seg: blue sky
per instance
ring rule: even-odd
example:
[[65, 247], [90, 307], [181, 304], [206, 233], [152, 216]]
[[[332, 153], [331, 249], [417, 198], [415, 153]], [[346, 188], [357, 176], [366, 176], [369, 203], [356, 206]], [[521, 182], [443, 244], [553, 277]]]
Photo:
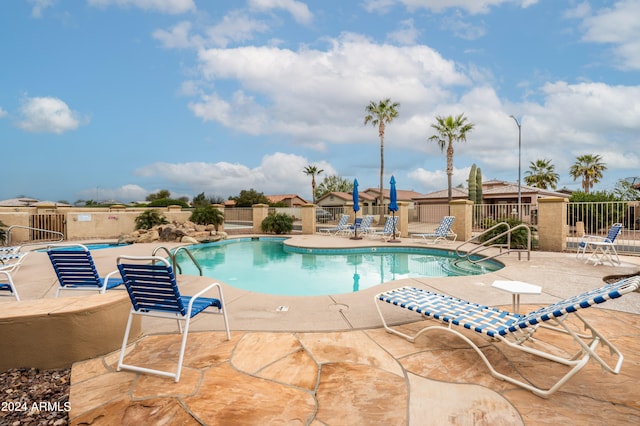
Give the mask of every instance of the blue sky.
[[311, 164], [348, 179], [358, 178], [361, 189], [378, 186], [380, 155], [377, 128], [364, 125], [365, 105], [388, 97], [400, 104], [398, 118], [388, 126], [385, 139], [385, 186], [393, 173], [400, 188], [425, 193], [446, 188], [446, 158], [435, 143], [428, 142], [436, 116], [464, 114], [475, 127], [465, 143], [455, 144], [453, 185], [464, 183], [473, 162], [482, 169], [483, 179], [518, 180], [518, 129], [510, 114], [522, 121], [522, 179], [532, 160], [550, 159], [560, 175], [559, 187], [581, 188], [567, 173], [578, 155], [599, 154], [608, 168], [594, 190], [611, 190], [620, 178], [640, 176], [640, 0], [596, 1], [516, 0], [232, 0], [12, 0], [1, 4], [0, 134], [3, 176], [0, 199], [26, 196], [49, 200], [143, 200], [148, 194], [167, 188], [176, 197], [204, 194], [226, 198], [250, 187], [266, 194], [296, 193], [311, 199], [310, 179], [301, 170]]

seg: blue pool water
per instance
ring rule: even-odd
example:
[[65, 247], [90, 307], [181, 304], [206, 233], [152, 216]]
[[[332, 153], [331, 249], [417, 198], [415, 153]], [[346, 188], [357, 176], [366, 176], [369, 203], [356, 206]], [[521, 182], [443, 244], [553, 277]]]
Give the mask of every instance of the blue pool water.
[[[108, 248], [113, 248], [125, 246], [129, 245], [130, 244], [122, 243], [95, 243], [91, 244], [82, 244], [86, 247], [91, 251]], [[47, 249], [41, 249], [37, 251], [47, 252]], [[58, 247], [58, 249], [60, 249], [64, 250], [66, 248], [62, 247]], [[66, 242], [63, 244], [72, 244], [74, 243]], [[73, 250], [73, 247], [69, 248]]]
[[[503, 264], [493, 261], [484, 261], [481, 266], [461, 260], [452, 251], [422, 248], [389, 247], [338, 249], [308, 249], [285, 246], [282, 238], [253, 238], [228, 240], [221, 242], [190, 246], [189, 250], [202, 268], [204, 275], [245, 290], [269, 294], [310, 296], [347, 293], [364, 289], [386, 282], [403, 278], [418, 277], [437, 277], [481, 274], [501, 269]], [[183, 251], [178, 253], [176, 260], [182, 269], [182, 273], [197, 275], [199, 271]]]

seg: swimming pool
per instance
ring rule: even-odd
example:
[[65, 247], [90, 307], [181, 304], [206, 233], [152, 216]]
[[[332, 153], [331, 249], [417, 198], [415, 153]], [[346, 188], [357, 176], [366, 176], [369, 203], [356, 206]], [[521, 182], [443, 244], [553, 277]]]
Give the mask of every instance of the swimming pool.
[[[126, 243], [110, 243], [107, 242], [103, 243], [97, 243], [81, 244], [91, 251], [96, 250], [108, 248], [113, 248], [127, 246], [130, 244]], [[41, 252], [45, 252], [48, 250], [45, 248], [42, 249], [37, 250]], [[75, 244], [72, 242], [65, 242], [61, 244]], [[58, 249], [64, 250], [64, 247], [58, 247]]]
[[[368, 288], [386, 282], [403, 278], [432, 276], [436, 277], [470, 275], [476, 275], [501, 269], [503, 264], [493, 261], [482, 262], [482, 267], [460, 259], [451, 251], [425, 248], [399, 247], [379, 247], [336, 249], [312, 249], [287, 246], [283, 244], [285, 238], [241, 238], [199, 245], [190, 246], [189, 250], [200, 265], [204, 275], [245, 290], [269, 294], [309, 296], [348, 293]], [[183, 274], [198, 275], [198, 270], [184, 252], [180, 251], [176, 257]]]

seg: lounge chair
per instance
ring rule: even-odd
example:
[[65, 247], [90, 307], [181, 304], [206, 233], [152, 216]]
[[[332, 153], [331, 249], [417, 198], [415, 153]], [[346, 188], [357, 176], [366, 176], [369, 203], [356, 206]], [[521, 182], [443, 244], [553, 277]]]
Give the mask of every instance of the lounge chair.
[[[450, 332], [458, 336], [474, 349], [495, 377], [526, 389], [541, 397], [547, 397], [552, 394], [577, 373], [592, 359], [601, 365], [604, 370], [614, 374], [619, 374], [623, 359], [622, 353], [580, 315], [578, 311], [611, 299], [617, 298], [640, 288], [640, 277], [634, 276], [581, 294], [552, 304], [524, 315], [514, 313], [472, 303], [449, 296], [432, 292], [419, 288], [403, 287], [375, 295], [376, 307], [386, 330], [413, 342], [424, 332], [437, 330]], [[501, 342], [513, 348], [568, 366], [570, 370], [548, 389], [538, 388], [531, 383], [516, 379], [496, 371], [488, 359], [470, 337], [461, 331], [474, 332], [491, 340]], [[390, 327], [385, 320], [379, 302], [386, 302], [394, 306], [414, 311], [424, 317], [435, 319], [447, 325], [431, 325], [410, 336]], [[536, 342], [532, 336], [540, 326], [571, 336], [573, 344], [567, 345], [567, 352], [576, 350], [578, 345], [577, 352], [565, 358], [555, 353], [545, 352], [540, 344], [536, 349]], [[613, 366], [595, 353], [599, 344], [607, 346], [615, 362]], [[570, 317], [581, 321], [585, 331], [574, 329], [567, 321]]]
[[13, 253], [0, 253], [0, 271], [4, 271], [9, 273], [14, 274], [22, 264], [26, 258], [29, 252], [23, 252], [25, 253], [18, 252]]
[[[615, 223], [610, 228], [606, 237], [590, 235], [584, 235], [579, 243], [577, 257], [584, 260], [586, 257], [585, 263], [592, 262], [596, 265], [608, 262], [613, 266], [621, 263], [615, 247], [615, 239], [619, 234], [623, 226], [621, 223]], [[591, 254], [587, 257], [587, 251]]]
[[374, 217], [373, 215], [366, 215], [361, 221], [356, 223], [348, 228], [349, 235], [354, 235], [357, 228], [357, 235], [364, 236], [371, 231]]
[[373, 238], [378, 236], [386, 240], [388, 240], [394, 237], [394, 229], [396, 234], [400, 234], [397, 226], [399, 216], [388, 216], [385, 223], [383, 230], [374, 231], [376, 230], [369, 231], [367, 235]]
[[455, 218], [454, 216], [444, 216], [435, 231], [430, 233], [417, 233], [411, 234], [411, 239], [421, 239], [428, 242], [436, 243], [441, 240], [445, 240], [451, 238], [453, 242], [457, 240], [457, 234], [452, 231], [451, 228]]
[[81, 244], [52, 244], [47, 247], [47, 253], [57, 277], [59, 285], [55, 295], [57, 298], [62, 290], [73, 290], [96, 291], [102, 294], [108, 290], [116, 287], [122, 284], [122, 280], [118, 277], [113, 277], [119, 272], [115, 269], [103, 278], [99, 276], [90, 251], [87, 247]]
[[[132, 308], [129, 315], [118, 363], [117, 370], [124, 369], [174, 378], [175, 382], [179, 382], [191, 317], [192, 318], [201, 312], [223, 314], [227, 340], [230, 340], [229, 326], [220, 283], [211, 284], [193, 296], [181, 296], [172, 267], [166, 259], [159, 257], [120, 256], [117, 260], [117, 265], [132, 303]], [[124, 360], [128, 338], [134, 315], [177, 320], [182, 337], [176, 373], [126, 364]], [[218, 298], [207, 298], [201, 296], [212, 288], [217, 288]], [[215, 308], [215, 311], [209, 311], [208, 308]], [[181, 323], [184, 322], [184, 331]]]
[[340, 218], [336, 226], [337, 227], [329, 228], [319, 228], [319, 232], [322, 233], [326, 233], [330, 235], [336, 235], [344, 230], [348, 227], [349, 215], [345, 214], [343, 214]]
[[3, 280], [7, 282], [0, 282], [0, 291], [8, 291], [17, 301], [21, 301], [20, 300], [18, 293], [13, 282], [12, 277], [10, 273], [6, 271], [0, 270], [0, 280]]
[[349, 225], [342, 230], [343, 231], [338, 232], [338, 234], [349, 236], [354, 234], [356, 229], [358, 229], [359, 230], [363, 220], [362, 218], [355, 218], [353, 224]]
[[0, 255], [3, 255], [11, 253], [17, 253], [20, 251], [21, 247], [22, 246], [1, 246], [0, 249]]

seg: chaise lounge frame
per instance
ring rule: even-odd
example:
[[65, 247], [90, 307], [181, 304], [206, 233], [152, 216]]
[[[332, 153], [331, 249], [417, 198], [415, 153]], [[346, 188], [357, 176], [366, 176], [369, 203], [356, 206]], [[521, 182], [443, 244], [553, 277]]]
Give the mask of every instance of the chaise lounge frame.
[[[126, 370], [172, 378], [177, 383], [180, 379], [190, 324], [192, 318], [201, 313], [216, 315], [222, 315], [227, 339], [231, 340], [228, 318], [221, 285], [216, 282], [209, 285], [192, 296], [181, 296], [173, 269], [167, 260], [158, 256], [122, 256], [117, 257], [117, 265], [132, 303], [124, 335], [116, 371]], [[135, 315], [175, 320], [182, 336], [176, 368], [175, 372], [155, 369], [125, 363], [126, 350], [133, 319]], [[217, 289], [217, 298], [205, 297], [204, 294]]]
[[[550, 396], [576, 374], [592, 359], [602, 366], [603, 370], [615, 374], [619, 374], [624, 358], [622, 353], [587, 321], [578, 311], [634, 291], [640, 291], [640, 276], [635, 276], [581, 294], [555, 303], [524, 315], [518, 314], [468, 302], [464, 300], [414, 287], [404, 287], [380, 293], [373, 298], [385, 330], [413, 342], [422, 334], [432, 331], [448, 331], [459, 337], [472, 347], [495, 377], [526, 389], [543, 398]], [[497, 371], [480, 349], [470, 338], [455, 328], [459, 328], [475, 332], [491, 340], [501, 342], [508, 346], [570, 367], [569, 371], [547, 390], [513, 378]], [[433, 325], [425, 327], [412, 336], [408, 335], [389, 326], [380, 307], [385, 302], [417, 313], [427, 318], [438, 320], [447, 325]], [[580, 346], [577, 352], [567, 358], [524, 345], [533, 341], [533, 335], [540, 326], [569, 336]], [[596, 350], [599, 345], [606, 346], [615, 359], [615, 365], [611, 365], [597, 354]], [[569, 317], [577, 318], [582, 324], [586, 334], [579, 333], [566, 322]]]

